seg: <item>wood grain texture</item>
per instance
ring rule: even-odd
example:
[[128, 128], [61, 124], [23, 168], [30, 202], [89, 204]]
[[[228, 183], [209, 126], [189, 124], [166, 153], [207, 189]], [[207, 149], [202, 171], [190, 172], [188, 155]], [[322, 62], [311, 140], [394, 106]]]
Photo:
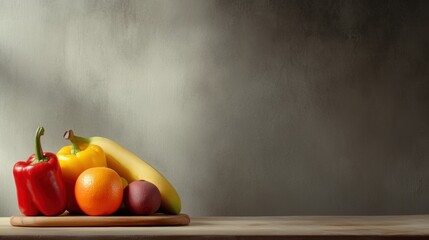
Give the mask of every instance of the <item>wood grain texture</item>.
[[102, 227], [113, 226], [167, 226], [188, 225], [190, 221], [189, 215], [184, 214], [178, 215], [166, 215], [144, 216], [57, 216], [53, 217], [39, 216], [12, 216], [10, 220], [11, 225], [15, 226], [30, 227], [89, 227], [98, 226]]
[[429, 215], [410, 215], [406, 216], [303, 216], [261, 217], [191, 217], [190, 225], [184, 226], [124, 227], [50, 227], [40, 228], [14, 227], [9, 224], [9, 218], [0, 218], [0, 239], [74, 239], [78, 238], [91, 239], [193, 239], [321, 239], [418, 239], [429, 238]]

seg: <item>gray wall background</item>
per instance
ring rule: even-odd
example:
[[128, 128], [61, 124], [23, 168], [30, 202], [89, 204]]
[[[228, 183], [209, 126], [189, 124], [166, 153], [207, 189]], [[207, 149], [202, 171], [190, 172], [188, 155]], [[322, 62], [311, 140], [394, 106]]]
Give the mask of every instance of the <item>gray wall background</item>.
[[67, 143], [62, 137], [63, 132], [71, 128], [79, 135], [90, 136], [99, 135], [114, 139], [142, 157], [166, 176], [175, 186], [182, 197], [183, 211], [192, 215], [263, 215], [410, 214], [429, 213], [429, 1], [113, 1], [0, 1], [0, 216], [18, 214], [12, 171], [14, 162], [26, 159], [33, 151], [33, 135], [38, 125], [45, 126], [44, 150], [54, 152]]

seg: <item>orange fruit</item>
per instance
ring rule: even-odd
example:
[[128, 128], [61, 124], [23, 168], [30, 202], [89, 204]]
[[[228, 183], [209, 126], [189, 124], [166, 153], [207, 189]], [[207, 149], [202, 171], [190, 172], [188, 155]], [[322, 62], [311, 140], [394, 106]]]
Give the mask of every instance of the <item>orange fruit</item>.
[[123, 186], [121, 178], [114, 170], [106, 167], [93, 167], [95, 168], [90, 168], [82, 172], [77, 179], [75, 187], [75, 197], [78, 204], [82, 211], [88, 215], [93, 216], [109, 215], [115, 212], [121, 206], [123, 195]]

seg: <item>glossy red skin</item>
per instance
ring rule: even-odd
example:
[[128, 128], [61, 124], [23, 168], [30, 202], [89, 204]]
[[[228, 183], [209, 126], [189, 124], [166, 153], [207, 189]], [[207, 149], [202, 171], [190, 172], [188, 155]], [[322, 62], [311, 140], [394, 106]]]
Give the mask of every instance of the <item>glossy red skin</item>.
[[134, 214], [139, 215], [149, 215], [153, 214], [160, 208], [161, 202], [161, 195], [159, 189], [153, 184], [149, 182], [141, 180], [137, 180], [139, 181], [134, 181], [129, 184], [124, 190], [124, 203], [127, 210]]
[[47, 152], [42, 154], [49, 159], [48, 161], [31, 164], [36, 156], [33, 153], [26, 162], [22, 161], [15, 163], [13, 171], [17, 193], [18, 205], [21, 213], [27, 216], [44, 215], [49, 216], [60, 215], [65, 211], [67, 203], [66, 193], [62, 178], [60, 165], [55, 154]]

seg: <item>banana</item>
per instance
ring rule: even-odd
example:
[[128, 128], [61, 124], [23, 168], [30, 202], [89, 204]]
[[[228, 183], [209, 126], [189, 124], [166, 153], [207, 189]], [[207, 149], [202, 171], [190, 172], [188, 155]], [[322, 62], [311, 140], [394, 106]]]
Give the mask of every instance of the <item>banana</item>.
[[170, 182], [164, 177], [154, 168], [134, 154], [119, 144], [112, 140], [107, 138], [95, 136], [95, 137], [86, 138], [75, 136], [72, 130], [68, 130], [63, 136], [70, 138], [70, 140], [76, 144], [82, 149], [86, 148], [90, 144], [94, 144], [100, 146], [105, 152], [108, 167], [109, 167], [116, 171], [120, 176], [125, 178], [130, 183], [137, 180], [145, 180], [150, 182], [157, 186], [161, 194], [161, 211], [168, 214], [179, 214], [181, 210], [181, 201], [177, 192]]

